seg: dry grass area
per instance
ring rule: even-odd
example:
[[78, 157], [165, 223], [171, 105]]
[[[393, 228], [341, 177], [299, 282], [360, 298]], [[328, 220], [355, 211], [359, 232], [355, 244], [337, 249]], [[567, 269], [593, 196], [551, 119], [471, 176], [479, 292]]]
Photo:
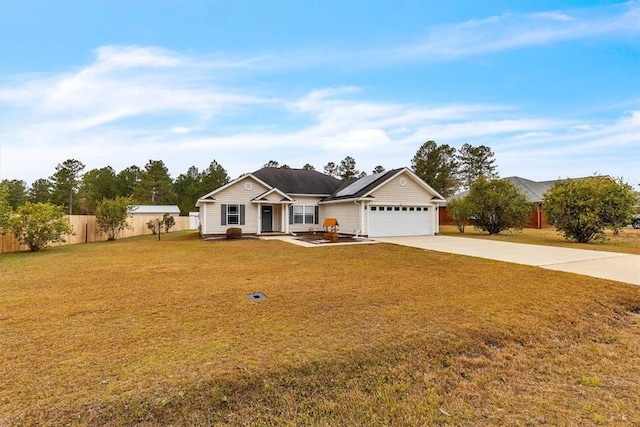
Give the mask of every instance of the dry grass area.
[[[0, 425], [179, 425], [465, 425], [484, 426], [507, 425], [640, 425], [640, 287], [535, 268], [383, 244], [304, 248], [277, 241], [201, 241], [192, 233], [171, 233], [158, 243], [153, 236], [56, 248], [37, 253], [8, 254], [0, 258]], [[249, 301], [247, 293], [263, 291], [269, 298], [262, 302]]]
[[554, 228], [540, 229], [527, 228], [520, 231], [504, 232], [498, 235], [490, 235], [485, 232], [477, 230], [472, 226], [467, 226], [464, 233], [459, 233], [457, 227], [452, 225], [440, 226], [440, 234], [444, 235], [497, 240], [518, 243], [535, 244], [549, 246], [558, 246], [571, 248], [626, 253], [640, 255], [640, 229], [635, 229], [628, 227], [620, 231], [619, 235], [615, 235], [607, 229], [605, 241], [593, 241], [586, 243], [578, 243], [565, 240]]

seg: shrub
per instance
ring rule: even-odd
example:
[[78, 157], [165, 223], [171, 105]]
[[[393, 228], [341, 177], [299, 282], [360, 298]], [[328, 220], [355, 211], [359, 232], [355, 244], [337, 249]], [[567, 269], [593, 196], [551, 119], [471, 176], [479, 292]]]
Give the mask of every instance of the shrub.
[[154, 220], [151, 220], [146, 223], [147, 228], [151, 231], [151, 233], [155, 235], [157, 231], [158, 232], [161, 230], [157, 230], [158, 225], [160, 220], [158, 219]]
[[10, 226], [10, 221], [12, 213], [12, 208], [9, 202], [8, 195], [8, 191], [7, 187], [5, 183], [0, 183], [0, 234], [4, 235], [8, 230]]
[[124, 229], [132, 227], [127, 222], [127, 217], [133, 203], [129, 197], [117, 197], [114, 199], [105, 199], [99, 203], [96, 208], [96, 216], [97, 228], [98, 230], [107, 234], [107, 240], [111, 241], [116, 239], [119, 233]]
[[531, 205], [514, 184], [506, 180], [488, 180], [481, 176], [472, 184], [468, 194], [465, 198], [465, 202], [468, 206], [468, 218], [472, 219], [475, 228], [485, 231], [491, 234], [498, 234], [502, 231], [512, 229], [521, 230], [531, 209]]
[[233, 227], [232, 228], [228, 228], [226, 231], [226, 238], [229, 239], [237, 239], [241, 237], [242, 235], [242, 228]]
[[453, 218], [460, 233], [464, 233], [465, 227], [470, 223], [469, 216], [469, 206], [465, 198], [456, 198], [448, 201], [446, 209], [449, 216]]
[[608, 177], [590, 177], [592, 178], [557, 181], [545, 195], [543, 208], [548, 223], [555, 225], [557, 230], [568, 240], [573, 240], [581, 243], [585, 243], [593, 239], [604, 238], [604, 228], [611, 228], [616, 232], [625, 225], [629, 223], [634, 213], [634, 205], [638, 202], [631, 186], [619, 180], [613, 180]]
[[167, 234], [173, 226], [175, 226], [175, 220], [173, 216], [168, 213], [165, 213], [161, 222], [161, 225], [164, 229]]
[[28, 245], [31, 251], [37, 251], [44, 248], [50, 243], [65, 242], [64, 236], [68, 234], [73, 234], [73, 230], [61, 207], [48, 203], [37, 203], [25, 202], [10, 219], [10, 226], [19, 242], [24, 245]]

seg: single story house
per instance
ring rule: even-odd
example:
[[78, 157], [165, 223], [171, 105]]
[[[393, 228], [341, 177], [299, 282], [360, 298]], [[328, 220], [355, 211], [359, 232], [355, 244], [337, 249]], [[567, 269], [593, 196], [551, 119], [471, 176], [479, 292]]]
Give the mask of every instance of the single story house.
[[228, 227], [241, 227], [244, 234], [291, 233], [321, 231], [324, 218], [337, 218], [340, 233], [373, 237], [419, 235], [431, 235], [439, 232], [438, 207], [445, 199], [409, 169], [401, 168], [367, 176], [347, 182], [313, 170], [274, 168], [267, 167], [244, 175], [215, 190], [200, 197], [196, 204], [200, 213], [201, 235], [223, 235]]
[[[516, 176], [502, 178], [510, 182], [524, 194], [527, 199], [532, 205], [532, 210], [525, 224], [527, 228], [550, 228], [553, 226], [546, 222], [543, 212], [543, 205], [544, 195], [558, 180], [540, 181], [534, 181], [524, 178]], [[455, 224], [455, 220], [447, 214], [446, 205], [439, 210], [439, 218], [440, 224], [447, 225], [451, 225]], [[469, 191], [465, 191], [450, 197], [455, 198], [464, 197]], [[569, 178], [578, 180], [592, 177], [582, 177], [578, 178]], [[611, 179], [607, 175], [602, 177]]]

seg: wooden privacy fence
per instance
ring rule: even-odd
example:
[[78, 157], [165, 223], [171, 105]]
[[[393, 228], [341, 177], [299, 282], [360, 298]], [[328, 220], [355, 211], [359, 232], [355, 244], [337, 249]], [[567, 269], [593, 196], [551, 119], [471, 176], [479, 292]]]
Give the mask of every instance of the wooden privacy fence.
[[[66, 216], [74, 230], [75, 235], [66, 235], [64, 243], [51, 244], [51, 246], [55, 246], [103, 241], [107, 239], [106, 234], [102, 233], [97, 230], [96, 217], [92, 215], [68, 215]], [[151, 220], [155, 221], [162, 218], [161, 216], [150, 214], [152, 215], [133, 215], [129, 217], [128, 223], [132, 228], [123, 230], [118, 234], [118, 239], [142, 235], [151, 234], [146, 224]], [[28, 246], [20, 245], [11, 231], [5, 235], [0, 237], [1, 253], [29, 250]], [[190, 229], [190, 217], [174, 216], [175, 224], [170, 231], [178, 231]]]

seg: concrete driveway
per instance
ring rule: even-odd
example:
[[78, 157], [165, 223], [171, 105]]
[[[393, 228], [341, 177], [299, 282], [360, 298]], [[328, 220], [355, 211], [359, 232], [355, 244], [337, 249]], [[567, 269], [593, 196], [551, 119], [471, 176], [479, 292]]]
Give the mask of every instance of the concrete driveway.
[[408, 246], [428, 250], [458, 254], [534, 266], [554, 270], [568, 272], [617, 281], [636, 285], [640, 285], [640, 255], [635, 255], [598, 251], [523, 244], [460, 237], [440, 236], [413, 236], [403, 237], [374, 238], [376, 241]]

